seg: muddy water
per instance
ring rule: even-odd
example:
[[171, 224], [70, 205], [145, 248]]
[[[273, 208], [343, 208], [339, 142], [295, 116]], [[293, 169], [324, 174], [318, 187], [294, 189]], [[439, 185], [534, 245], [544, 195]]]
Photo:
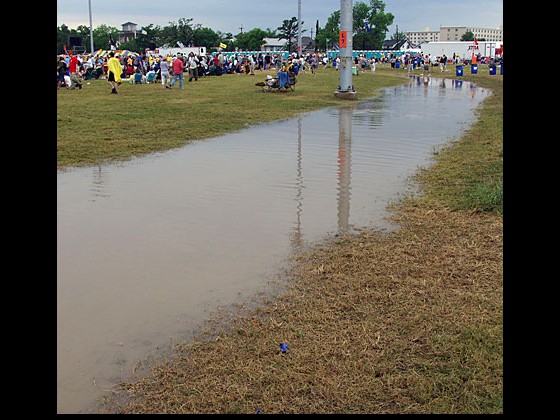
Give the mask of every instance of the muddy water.
[[130, 376], [138, 360], [158, 352], [172, 341], [186, 338], [216, 307], [229, 305], [266, 291], [291, 254], [303, 245], [319, 240], [328, 234], [373, 226], [391, 229], [384, 220], [386, 204], [411, 188], [408, 178], [421, 166], [429, 165], [433, 151], [459, 135], [473, 122], [473, 109], [489, 92], [468, 82], [432, 78], [426, 85], [421, 78], [412, 78], [409, 85], [387, 89], [378, 99], [342, 108], [331, 108], [305, 114], [299, 118], [261, 125], [247, 130], [192, 144], [180, 149], [116, 165], [98, 166], [57, 173], [57, 409], [58, 413], [89, 412], [96, 399], [110, 392], [111, 385]]

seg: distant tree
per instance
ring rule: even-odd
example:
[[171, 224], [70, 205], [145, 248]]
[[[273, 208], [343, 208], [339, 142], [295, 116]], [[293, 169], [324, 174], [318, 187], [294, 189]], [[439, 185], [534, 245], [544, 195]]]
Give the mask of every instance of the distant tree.
[[368, 18], [368, 25], [370, 29], [369, 38], [370, 43], [368, 47], [370, 49], [381, 49], [383, 46], [383, 41], [385, 40], [388, 27], [394, 22], [394, 15], [390, 13], [385, 13], [385, 3], [381, 0], [370, 0]]
[[57, 54], [61, 54], [64, 53], [64, 47], [68, 44], [68, 40], [71, 35], [71, 31], [68, 27], [67, 25], [63, 24], [61, 26], [57, 27]]
[[70, 29], [65, 25], [63, 24], [59, 27], [57, 27], [57, 54], [64, 53], [64, 47], [70, 50], [70, 38], [72, 37], [81, 38], [81, 45], [85, 47], [89, 51], [90, 39], [90, 28], [83, 25], [78, 26], [76, 29]]
[[[140, 52], [144, 51], [146, 48], [152, 50], [156, 48], [160, 42], [161, 27], [150, 24], [142, 27], [135, 40], [136, 48], [125, 48], [133, 51]], [[123, 46], [121, 44], [121, 49]]]
[[354, 49], [360, 49], [364, 50], [373, 48], [373, 41], [371, 35], [371, 27], [369, 23], [370, 19], [370, 11], [368, 5], [362, 2], [357, 2], [353, 8], [353, 45]]
[[[369, 5], [363, 2], [356, 2], [353, 8], [353, 47], [363, 49], [381, 49], [389, 26], [393, 23], [394, 17], [392, 13], [385, 13], [385, 3], [381, 0], [370, 0]], [[340, 28], [340, 9], [331, 14], [323, 30], [318, 31], [316, 41], [318, 45], [324, 45], [328, 42], [328, 46], [338, 47], [339, 34]]]
[[193, 41], [194, 46], [202, 47], [202, 46], [207, 48], [207, 50], [216, 49], [219, 45], [221, 41], [220, 35], [211, 29], [206, 27], [204, 28], [196, 28], [194, 32]]
[[112, 27], [104, 24], [102, 24], [93, 30], [94, 50], [103, 49], [108, 50], [111, 46], [111, 42], [116, 42], [119, 38], [120, 31], [116, 27]]
[[[292, 18], [288, 20], [284, 20], [282, 26], [277, 28], [279, 34], [278, 39], [283, 39], [287, 40], [287, 49], [290, 53], [297, 49], [297, 45], [294, 46], [294, 39], [296, 39], [298, 34], [298, 20], [296, 17], [292, 17]], [[306, 30], [302, 30], [302, 33], [307, 31]], [[304, 22], [303, 20], [302, 25], [303, 27]]]
[[223, 33], [219, 31], [218, 30], [217, 34], [219, 38], [219, 43], [222, 43], [228, 46], [223, 50], [226, 51], [234, 51], [235, 49], [234, 41], [234, 37], [232, 33]]
[[462, 35], [460, 39], [462, 41], [473, 41], [474, 39], [474, 34], [472, 31], [468, 31]]
[[316, 44], [319, 50], [323, 50], [322, 46], [328, 49], [335, 47], [338, 47], [339, 34], [340, 26], [339, 24], [340, 20], [340, 9], [331, 14], [328, 18], [324, 28], [318, 29], [316, 37]]
[[[128, 49], [139, 52], [147, 48], [157, 47], [196, 46], [204, 46], [208, 49], [214, 48], [221, 43], [227, 44], [226, 51], [232, 51], [236, 48], [252, 50], [259, 50], [265, 37], [284, 39], [287, 41], [287, 49], [291, 52], [296, 50], [294, 42], [298, 34], [298, 21], [296, 17], [283, 21], [282, 26], [275, 29], [268, 28], [264, 31], [259, 28], [234, 36], [230, 33], [224, 33], [192, 24], [193, 19], [181, 18], [176, 22], [170, 22], [167, 26], [161, 27], [151, 24], [144, 26], [135, 39], [119, 45], [118, 49]], [[382, 0], [369, 0], [369, 5], [363, 2], [359, 2], [354, 5], [353, 44], [365, 49], [381, 49], [388, 26], [392, 24], [394, 17], [391, 13], [384, 13], [385, 5]], [[340, 25], [340, 10], [335, 10], [328, 19], [323, 29], [316, 20], [315, 37], [316, 51], [324, 48], [338, 48]], [[94, 49], [107, 49], [119, 39], [120, 30], [103, 24], [93, 30]], [[82, 45], [89, 45], [89, 28], [83, 25], [77, 29], [70, 29], [64, 24], [57, 28], [57, 53], [63, 52], [70, 36], [78, 36], [82, 38]]]
[[192, 19], [181, 18], [176, 22], [169, 22], [169, 25], [163, 28], [161, 32], [161, 38], [162, 46], [169, 47], [176, 47], [181, 44], [185, 46], [193, 46], [194, 30], [193, 25], [191, 25]]
[[235, 45], [238, 49], [248, 51], [260, 51], [267, 33], [261, 29], [255, 28], [248, 32], [242, 33], [237, 34], [235, 38]]
[[266, 33], [266, 37], [274, 38], [278, 38], [279, 36], [279, 35], [276, 29], [267, 28], [264, 32]]

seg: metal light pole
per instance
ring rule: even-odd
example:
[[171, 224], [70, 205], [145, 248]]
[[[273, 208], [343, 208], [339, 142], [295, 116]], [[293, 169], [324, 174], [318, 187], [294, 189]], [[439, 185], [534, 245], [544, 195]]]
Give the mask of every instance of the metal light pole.
[[95, 53], [94, 52], [93, 33], [92, 19], [91, 4], [91, 0], [88, 0], [89, 8], [89, 12], [90, 30], [90, 40], [91, 54]]
[[353, 62], [352, 58], [353, 48], [353, 13], [352, 0], [341, 0], [340, 15], [340, 59], [341, 57], [340, 66], [339, 86], [336, 92], [335, 90], [335, 96], [345, 99], [357, 99], [357, 94], [352, 83], [352, 68]]
[[298, 0], [298, 35], [297, 48], [298, 58], [302, 53], [302, 36], [301, 23], [302, 25], [301, 16], [301, 0]]

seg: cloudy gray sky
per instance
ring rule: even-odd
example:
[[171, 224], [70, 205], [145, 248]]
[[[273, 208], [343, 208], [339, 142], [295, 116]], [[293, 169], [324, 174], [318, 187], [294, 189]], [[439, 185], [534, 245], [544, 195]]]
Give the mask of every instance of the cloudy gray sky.
[[[75, 28], [79, 25], [90, 26], [89, 4], [90, 2], [93, 28], [103, 24], [121, 29], [122, 24], [129, 21], [136, 23], [141, 27], [151, 24], [163, 27], [182, 18], [193, 19], [191, 23], [226, 33], [230, 32], [235, 35], [243, 29], [243, 33], [255, 28], [274, 30], [282, 24], [283, 20], [298, 16], [298, 0], [133, 0], [129, 1], [115, 0], [57, 0], [57, 26], [64, 24], [71, 28]], [[395, 17], [394, 23], [389, 28], [389, 35], [394, 33], [398, 24], [398, 31], [421, 31], [428, 27], [432, 30], [438, 30], [440, 26], [469, 26], [495, 28], [503, 24], [503, 0], [385, 0], [385, 12], [392, 13]], [[301, 0], [301, 16], [308, 34], [315, 29], [315, 24], [318, 18], [320, 27], [324, 26], [329, 16], [335, 11], [340, 9], [340, 0]], [[360, 1], [369, 4], [369, 0], [354, 0], [353, 5]]]

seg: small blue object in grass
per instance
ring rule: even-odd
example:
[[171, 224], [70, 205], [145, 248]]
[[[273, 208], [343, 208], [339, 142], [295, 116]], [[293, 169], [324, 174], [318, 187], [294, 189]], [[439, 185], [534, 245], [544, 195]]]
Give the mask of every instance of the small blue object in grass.
[[280, 343], [279, 345], [282, 352], [282, 353], [286, 353], [288, 349], [288, 344], [286, 343]]
[[257, 407], [255, 411], [257, 413], [255, 414], [260, 414], [261, 412], [261, 408], [259, 408]]

